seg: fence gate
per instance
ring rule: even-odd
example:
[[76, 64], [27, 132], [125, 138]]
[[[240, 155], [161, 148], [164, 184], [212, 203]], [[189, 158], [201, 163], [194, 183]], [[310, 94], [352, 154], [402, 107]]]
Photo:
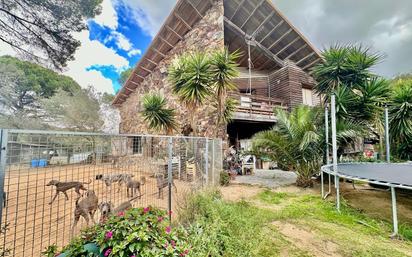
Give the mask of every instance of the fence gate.
[[[1, 146], [0, 159], [0, 192], [4, 193], [0, 200], [1, 235], [0, 240], [0, 256], [39, 256], [50, 245], [63, 246], [87, 224], [82, 217], [72, 231], [76, 202], [88, 196], [84, 192], [93, 191], [98, 199], [98, 203], [107, 202], [115, 207], [126, 201], [130, 201], [134, 207], [152, 206], [166, 209], [174, 209], [181, 196], [190, 190], [194, 190], [208, 184], [218, 183], [219, 172], [222, 168], [222, 145], [221, 140], [196, 137], [175, 137], [140, 135], [109, 135], [103, 134], [50, 131], [1, 130], [0, 137]], [[93, 218], [98, 222], [102, 213], [97, 210]], [[62, 192], [56, 195], [57, 189]], [[79, 189], [80, 195], [75, 191]]]

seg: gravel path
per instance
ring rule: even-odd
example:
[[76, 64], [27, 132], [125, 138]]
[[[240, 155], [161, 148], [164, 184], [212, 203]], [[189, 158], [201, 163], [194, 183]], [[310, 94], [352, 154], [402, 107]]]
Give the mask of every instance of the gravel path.
[[282, 186], [290, 185], [295, 183], [297, 177], [294, 172], [290, 172], [279, 170], [257, 170], [255, 174], [253, 175], [241, 176], [237, 176], [234, 183], [242, 184], [257, 185], [266, 187], [271, 188], [276, 188]]

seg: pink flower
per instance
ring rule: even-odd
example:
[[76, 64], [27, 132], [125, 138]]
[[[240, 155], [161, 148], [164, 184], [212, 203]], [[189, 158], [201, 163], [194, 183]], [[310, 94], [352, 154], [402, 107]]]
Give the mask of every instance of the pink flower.
[[131, 255], [133, 256], [129, 256], [132, 257], [137, 257], [135, 255]]
[[164, 218], [161, 216], [159, 217], [158, 218], [158, 222], [162, 222]]
[[166, 231], [167, 234], [170, 234], [171, 232], [171, 227], [169, 226], [167, 226], [165, 231]]
[[172, 215], [173, 213], [173, 211], [171, 209], [169, 212], [168, 210], [168, 215]]
[[108, 231], [108, 233], [107, 231], [105, 235], [106, 239], [108, 239], [112, 238], [113, 234], [113, 232], [112, 231]]
[[119, 212], [117, 216], [120, 217], [124, 216], [126, 214], [122, 211], [120, 212]]
[[105, 257], [109, 256], [111, 254], [112, 248], [111, 250], [110, 248], [106, 250], [104, 254]]
[[171, 244], [173, 248], [177, 245], [176, 244], [174, 240], [171, 240]]
[[145, 207], [143, 210], [143, 211], [146, 215], [147, 211], [148, 213], [150, 209], [149, 207]]
[[166, 242], [164, 246], [166, 249], [168, 246], [168, 242]]
[[187, 249], [182, 253], [180, 253], [180, 256], [186, 256], [189, 252], [189, 250]]

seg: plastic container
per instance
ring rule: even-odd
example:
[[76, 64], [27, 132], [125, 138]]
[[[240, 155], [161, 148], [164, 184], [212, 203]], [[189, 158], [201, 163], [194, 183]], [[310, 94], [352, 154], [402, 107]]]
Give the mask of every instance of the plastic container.
[[39, 165], [39, 160], [37, 159], [32, 159], [31, 162], [31, 167], [34, 168], [38, 167]]
[[38, 162], [38, 167], [46, 167], [47, 165], [47, 160], [45, 159], [40, 159]]

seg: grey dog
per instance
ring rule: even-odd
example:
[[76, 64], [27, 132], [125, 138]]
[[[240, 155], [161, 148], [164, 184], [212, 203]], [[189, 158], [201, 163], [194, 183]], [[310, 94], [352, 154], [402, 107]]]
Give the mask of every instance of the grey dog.
[[73, 234], [75, 226], [76, 226], [81, 216], [86, 220], [88, 226], [90, 219], [95, 223], [96, 223], [94, 219], [94, 215], [98, 208], [98, 198], [93, 190], [89, 190], [85, 192], [85, 197], [80, 200], [80, 197], [76, 200], [74, 216], [74, 220], [72, 228], [72, 234]]
[[120, 204], [118, 207], [114, 208], [113, 203], [112, 205], [111, 201], [106, 202], [106, 201], [101, 202], [98, 206], [99, 210], [100, 210], [101, 216], [100, 220], [105, 220], [109, 215], [114, 214], [125, 211], [131, 208], [132, 208], [132, 201], [137, 200], [135, 199], [141, 198], [142, 194]]
[[79, 181], [65, 182], [61, 182], [57, 180], [52, 180], [45, 186], [55, 186], [56, 188], [56, 192], [51, 202], [48, 203], [51, 204], [52, 204], [60, 192], [62, 192], [65, 196], [67, 201], [69, 198], [66, 191], [74, 188], [79, 198], [81, 195], [80, 190], [84, 190], [84, 191], [88, 190], [84, 187], [84, 184], [89, 184], [92, 182], [91, 180], [87, 183], [77, 182]]
[[111, 187], [111, 185], [117, 183], [119, 187], [118, 190], [119, 192], [120, 190], [120, 186], [127, 183], [134, 175], [128, 174], [98, 174], [100, 175], [96, 175], [96, 180], [100, 180], [104, 182], [107, 187]]

